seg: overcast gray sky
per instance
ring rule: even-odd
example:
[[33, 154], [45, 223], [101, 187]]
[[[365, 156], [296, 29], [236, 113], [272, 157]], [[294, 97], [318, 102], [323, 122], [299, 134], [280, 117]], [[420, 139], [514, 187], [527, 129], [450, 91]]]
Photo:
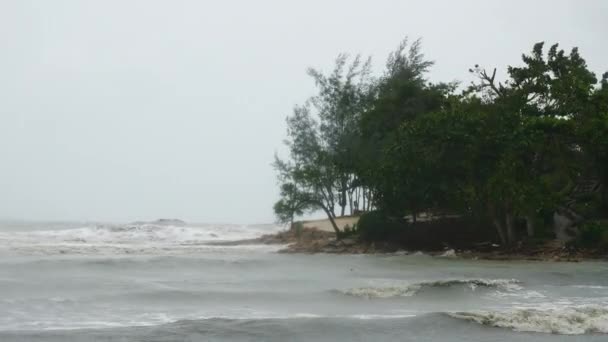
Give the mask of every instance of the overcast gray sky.
[[466, 80], [467, 69], [476, 63], [490, 67], [518, 63], [521, 54], [538, 41], [559, 42], [565, 47], [579, 46], [590, 67], [598, 74], [608, 70], [608, 1], [427, 1], [296, 1], [274, 0], [242, 1], [60, 1], [0, 0], [0, 217], [39, 220], [87, 220], [122, 221], [175, 217], [191, 221], [249, 223], [273, 221], [272, 205], [277, 199], [275, 176], [270, 165], [275, 151], [279, 150], [285, 133], [284, 116], [313, 93], [314, 85], [304, 72], [308, 66], [329, 70], [338, 52], [371, 54], [378, 68], [403, 37], [423, 37], [425, 54], [437, 62], [429, 77], [436, 81]]

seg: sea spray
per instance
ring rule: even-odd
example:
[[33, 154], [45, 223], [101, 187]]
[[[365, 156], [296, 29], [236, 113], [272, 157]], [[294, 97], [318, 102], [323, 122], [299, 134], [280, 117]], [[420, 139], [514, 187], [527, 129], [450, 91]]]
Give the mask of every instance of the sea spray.
[[510, 291], [520, 290], [523, 287], [519, 286], [521, 282], [515, 279], [451, 279], [447, 280], [442, 280], [421, 282], [394, 286], [375, 286], [359, 287], [336, 291], [342, 294], [357, 297], [370, 299], [377, 298], [406, 297], [415, 295], [424, 289], [435, 288], [448, 288], [456, 286], [465, 286], [474, 291], [477, 287], [488, 288], [495, 288]]
[[[189, 254], [203, 252], [210, 250], [218, 251], [237, 248], [230, 245], [221, 245], [225, 242], [249, 240], [268, 234], [278, 232], [282, 227], [271, 225], [250, 225], [206, 224], [193, 226], [142, 223], [142, 224], [108, 225], [93, 225], [77, 228], [27, 231], [23, 232], [16, 231], [0, 232], [0, 251], [15, 251], [21, 254], [46, 255], [85, 254], [114, 254], [118, 255], [129, 254]], [[270, 246], [252, 242], [255, 246], [239, 246], [240, 251], [251, 247], [257, 250], [266, 249], [273, 252], [279, 250], [279, 246]]]
[[511, 329], [517, 331], [563, 334], [608, 333], [608, 308], [592, 305], [577, 306], [545, 309], [538, 309], [524, 308], [501, 311], [487, 311], [461, 312], [447, 313], [451, 317], [461, 319], [485, 325]]

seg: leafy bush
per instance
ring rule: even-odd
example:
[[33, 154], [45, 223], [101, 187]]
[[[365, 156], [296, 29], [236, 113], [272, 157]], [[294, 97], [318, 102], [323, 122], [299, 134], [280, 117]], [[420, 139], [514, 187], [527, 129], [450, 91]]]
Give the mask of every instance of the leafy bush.
[[358, 226], [355, 222], [351, 228], [348, 224], [343, 228], [343, 230], [338, 233], [337, 236], [338, 239], [343, 239], [352, 237], [358, 235]]
[[296, 237], [299, 239], [301, 235], [302, 231], [304, 227], [302, 222], [298, 221], [299, 222], [294, 222], [291, 228], [295, 233]]
[[578, 198], [576, 203], [573, 206], [574, 211], [586, 218], [596, 218], [601, 217], [603, 213], [602, 208], [601, 196], [597, 192], [592, 194], [587, 194]]
[[576, 247], [597, 248], [608, 250], [608, 221], [588, 221], [582, 225], [579, 229], [580, 233], [575, 242]]
[[380, 211], [371, 211], [373, 212], [368, 212], [362, 215], [359, 220], [357, 226], [357, 230], [359, 233], [361, 238], [368, 241], [384, 241], [389, 240], [405, 228], [408, 224], [403, 219], [391, 217]]

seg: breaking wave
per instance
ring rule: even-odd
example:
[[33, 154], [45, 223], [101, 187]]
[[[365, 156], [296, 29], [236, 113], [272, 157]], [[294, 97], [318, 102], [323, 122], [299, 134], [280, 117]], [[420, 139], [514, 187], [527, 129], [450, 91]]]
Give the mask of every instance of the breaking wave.
[[523, 308], [506, 311], [490, 312], [492, 311], [461, 312], [447, 313], [450, 317], [462, 319], [484, 325], [511, 329], [515, 331], [526, 332], [533, 332], [574, 335], [572, 334], [599, 333], [608, 334], [608, 308], [597, 306], [586, 305], [586, 306], [543, 309], [537, 309]]
[[181, 326], [195, 326], [199, 328], [201, 324], [214, 324], [220, 322], [228, 323], [232, 322], [236, 323], [241, 322], [246, 324], [252, 322], [260, 323], [264, 321], [317, 320], [325, 320], [329, 319], [366, 321], [377, 320], [405, 319], [417, 317], [413, 314], [366, 314], [344, 315], [324, 315], [309, 313], [280, 314], [280, 313], [251, 312], [244, 315], [210, 315], [206, 316], [194, 315], [187, 317], [170, 316], [164, 313], [150, 313], [135, 315], [129, 319], [114, 319], [110, 316], [103, 319], [89, 317], [80, 319], [74, 318], [68, 321], [55, 318], [50, 318], [32, 322], [15, 322], [11, 324], [0, 325], [0, 334], [5, 331], [62, 331], [89, 329], [136, 328], [150, 327], [161, 328], [168, 325]]
[[459, 286], [463, 286], [473, 291], [479, 288], [495, 288], [510, 291], [521, 290], [520, 282], [515, 279], [452, 279], [450, 280], [443, 280], [415, 283], [398, 286], [374, 287], [376, 286], [366, 287], [360, 287], [336, 291], [342, 294], [357, 297], [370, 299], [377, 298], [407, 297], [412, 296], [426, 289], [437, 288], [447, 288]]
[[215, 246], [213, 243], [254, 239], [263, 235], [278, 232], [282, 228], [274, 225], [203, 225], [193, 226], [145, 223], [134, 223], [125, 225], [94, 225], [71, 229], [0, 232], [0, 248], [7, 248], [27, 253], [58, 254], [104, 253], [121, 254], [173, 251], [182, 251], [198, 249], [212, 249], [216, 250], [230, 248], [223, 246]]
[[57, 230], [44, 230], [25, 232], [13, 232], [0, 234], [0, 240], [9, 240], [13, 242], [26, 242], [35, 243], [58, 242], [81, 243], [139, 243], [162, 242], [177, 243], [198, 243], [212, 241], [225, 241], [256, 238], [263, 234], [275, 232], [280, 228], [270, 225], [259, 225], [255, 226], [239, 225], [213, 225], [191, 226], [181, 226], [150, 224], [132, 224], [130, 225], [97, 225], [73, 229]]

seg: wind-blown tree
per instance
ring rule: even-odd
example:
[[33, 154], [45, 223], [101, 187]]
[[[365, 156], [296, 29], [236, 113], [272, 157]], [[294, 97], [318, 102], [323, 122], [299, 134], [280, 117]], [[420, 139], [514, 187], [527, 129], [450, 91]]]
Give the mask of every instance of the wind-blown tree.
[[393, 162], [393, 171], [421, 191], [417, 200], [428, 205], [438, 202], [440, 206], [459, 208], [460, 212], [489, 218], [496, 228], [497, 233], [503, 244], [510, 245], [517, 241], [516, 222], [520, 218], [526, 221], [528, 235], [534, 235], [539, 213], [544, 210], [555, 210], [564, 197], [564, 184], [572, 184], [582, 171], [580, 163], [582, 153], [575, 131], [578, 121], [585, 121], [589, 115], [585, 113], [594, 94], [595, 77], [587, 69], [584, 61], [575, 48], [569, 55], [551, 46], [545, 59], [542, 43], [535, 45], [531, 55], [523, 55], [524, 66], [508, 68], [508, 80], [502, 83], [495, 80], [496, 71], [489, 73], [477, 66], [472, 71], [480, 80], [460, 96], [454, 96], [437, 111], [424, 113], [411, 120], [404, 121], [390, 151], [393, 160], [415, 160], [410, 164]]
[[542, 42], [535, 45], [530, 55], [523, 55], [523, 66], [508, 67], [508, 78], [503, 82], [496, 81], [496, 70], [490, 73], [478, 66], [471, 70], [479, 80], [460, 95], [453, 94], [453, 85], [445, 84], [434, 85], [424, 81], [424, 73], [431, 64], [422, 59], [417, 42], [406, 55], [403, 46], [389, 61], [385, 77], [379, 83], [377, 97], [363, 117], [362, 130], [370, 162], [361, 164], [361, 178], [374, 190], [378, 206], [390, 215], [415, 214], [420, 211], [447, 210], [469, 215], [488, 218], [493, 224], [502, 243], [509, 246], [518, 240], [516, 222], [525, 221], [528, 235], [533, 236], [541, 212], [554, 211], [563, 201], [568, 188], [585, 172], [585, 155], [592, 155], [597, 171], [605, 158], [606, 114], [606, 81], [597, 89], [597, 80], [575, 48], [568, 54], [554, 45], [544, 54]]
[[446, 156], [435, 163], [441, 167], [433, 173], [445, 175], [440, 183], [453, 196], [459, 199], [460, 207], [469, 208], [475, 216], [488, 216], [496, 227], [498, 235], [504, 244], [512, 243], [515, 239], [515, 225], [516, 213], [526, 213], [526, 209], [536, 210], [542, 200], [537, 196], [545, 190], [538, 178], [533, 178], [531, 167], [534, 162], [531, 151], [540, 146], [539, 142], [542, 135], [534, 131], [534, 127], [521, 123], [519, 115], [507, 115], [491, 104], [485, 104], [474, 98], [462, 101], [452, 112], [439, 114], [443, 121], [436, 121], [442, 129], [438, 128], [436, 124], [427, 127], [427, 131], [436, 131], [435, 136], [444, 133], [444, 137], [438, 137], [435, 143], [429, 141], [430, 146], [439, 145], [434, 147], [435, 153], [442, 153]]
[[358, 56], [348, 65], [346, 55], [340, 55], [337, 59], [333, 72], [327, 76], [312, 68], [308, 72], [313, 78], [318, 88], [318, 94], [301, 106], [296, 107], [292, 115], [287, 118], [288, 136], [286, 143], [289, 150], [289, 158], [285, 161], [276, 156], [274, 166], [278, 173], [281, 186], [281, 199], [275, 206], [275, 213], [282, 219], [301, 213], [301, 208], [308, 210], [324, 210], [337, 234], [339, 230], [335, 222], [337, 207], [340, 211], [340, 215], [344, 215], [347, 205], [354, 206], [353, 196], [358, 185], [354, 172], [356, 151], [354, 147], [360, 114], [365, 109], [372, 89], [372, 80], [370, 76], [370, 61], [362, 62]]
[[278, 174], [281, 192], [281, 197], [274, 207], [275, 213], [280, 221], [293, 223], [294, 216], [300, 215], [309, 210], [324, 210], [337, 234], [339, 230], [335, 222], [335, 174], [332, 166], [328, 163], [328, 159], [318, 140], [317, 123], [311, 116], [307, 107], [296, 107], [292, 116], [287, 118], [288, 134], [289, 138], [286, 142], [290, 152], [290, 160], [284, 161], [275, 155], [274, 167]]
[[309, 210], [324, 210], [337, 233], [336, 210], [343, 216], [347, 207], [356, 208], [363, 199], [363, 209], [377, 208], [379, 212], [374, 215], [402, 218], [411, 213], [415, 223], [417, 212], [452, 212], [479, 218], [491, 223], [503, 245], [510, 246], [519, 240], [518, 231], [525, 226], [528, 237], [537, 236], [538, 224], [550, 213], [568, 211], [575, 185], [588, 178], [597, 178], [603, 185], [601, 204], [605, 213], [608, 207], [608, 72], [599, 83], [576, 48], [568, 53], [554, 45], [545, 51], [543, 42], [534, 45], [531, 53], [522, 55], [523, 65], [508, 68], [506, 80], [498, 82], [495, 69], [491, 72], [478, 66], [470, 70], [478, 79], [471, 86], [457, 95], [455, 84], [431, 83], [424, 77], [433, 63], [424, 59], [419, 40], [408, 46], [406, 40], [389, 56], [384, 74], [376, 81], [370, 77], [370, 63], [356, 58], [349, 64], [346, 55], [339, 56], [333, 72], [327, 75], [313, 69], [309, 70], [318, 88], [318, 93], [287, 118], [289, 158], [282, 160], [277, 158], [274, 165], [279, 174], [281, 199], [275, 206], [276, 215], [284, 222], [293, 222], [293, 217]]
[[336, 179], [337, 203], [340, 208], [340, 216], [344, 216], [347, 205], [351, 210], [351, 215], [354, 206], [353, 195], [359, 183], [354, 171], [358, 160], [357, 147], [361, 114], [367, 109], [373, 95], [374, 83], [370, 75], [371, 62], [369, 58], [363, 63], [360, 56], [356, 56], [351, 63], [347, 66], [348, 56], [342, 53], [336, 60], [333, 72], [328, 75], [312, 68], [307, 72], [314, 79], [318, 89], [318, 94], [309, 99], [319, 118], [319, 136], [331, 164], [334, 168]]
[[585, 110], [585, 114], [582, 119], [576, 120], [577, 137], [587, 159], [584, 161], [593, 166], [595, 175], [603, 185], [601, 189], [601, 211], [608, 212], [608, 109], [608, 72], [603, 75], [599, 88], [598, 86], [591, 97], [589, 106]]
[[415, 220], [415, 213], [422, 209], [427, 190], [419, 180], [419, 176], [413, 174], [419, 164], [418, 157], [413, 153], [398, 159], [393, 149], [401, 125], [414, 120], [425, 113], [439, 110], [446, 99], [447, 93], [451, 90], [451, 86], [446, 84], [432, 84], [426, 81], [425, 75], [434, 62], [426, 60], [421, 51], [421, 43], [420, 39], [409, 45], [405, 39], [390, 56], [387, 61], [384, 74], [378, 83], [375, 98], [369, 110], [364, 113], [361, 122], [362, 141], [358, 169], [358, 174], [364, 184], [371, 189], [378, 208], [391, 215], [404, 216], [407, 211], [411, 211]]
[[280, 193], [281, 199], [275, 203], [273, 208], [276, 216], [279, 223], [288, 224], [290, 228], [293, 227], [294, 219], [297, 216], [303, 215], [311, 206], [311, 202], [301, 196], [306, 195], [300, 192], [295, 184], [287, 182], [282, 184], [281, 183]]
[[478, 67], [471, 71], [478, 75], [480, 82], [471, 88], [503, 122], [496, 131], [502, 142], [494, 157], [495, 165], [485, 184], [491, 213], [500, 236], [506, 235], [503, 241], [511, 245], [517, 238], [513, 221], [518, 217], [526, 219], [528, 235], [533, 235], [536, 216], [544, 208], [555, 208], [563, 197], [563, 189], [546, 180], [562, 179], [562, 183], [573, 183], [583, 170], [579, 162], [581, 153], [575, 132], [577, 122], [586, 120], [586, 112], [593, 94], [597, 80], [575, 47], [568, 55], [554, 44], [545, 55], [542, 42], [534, 46], [531, 55], [523, 55], [524, 66], [507, 68], [509, 77], [503, 84], [495, 81], [495, 69], [491, 75]]

